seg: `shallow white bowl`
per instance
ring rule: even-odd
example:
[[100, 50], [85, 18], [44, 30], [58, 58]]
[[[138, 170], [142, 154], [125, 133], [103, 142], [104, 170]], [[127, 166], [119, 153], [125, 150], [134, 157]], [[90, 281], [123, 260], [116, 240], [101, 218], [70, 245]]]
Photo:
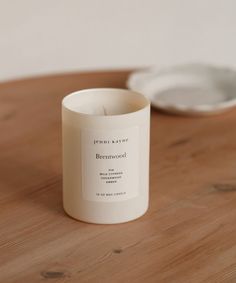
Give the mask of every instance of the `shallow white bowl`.
[[224, 68], [201, 64], [190, 64], [166, 68], [161, 70], [155, 68], [138, 71], [131, 74], [127, 82], [128, 88], [142, 93], [149, 98], [153, 106], [159, 109], [170, 113], [186, 115], [196, 115], [200, 116], [218, 114], [229, 110], [236, 106], [236, 71], [228, 68]]

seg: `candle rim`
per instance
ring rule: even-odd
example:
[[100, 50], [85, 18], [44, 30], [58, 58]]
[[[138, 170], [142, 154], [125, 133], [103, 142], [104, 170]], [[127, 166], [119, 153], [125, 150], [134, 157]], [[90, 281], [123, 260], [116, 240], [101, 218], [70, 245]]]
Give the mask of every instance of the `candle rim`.
[[[87, 89], [83, 89], [72, 92], [65, 96], [62, 100], [62, 105], [67, 111], [86, 117], [93, 117], [106, 119], [107, 118], [112, 118], [130, 115], [134, 115], [134, 114], [142, 111], [145, 109], [150, 107], [150, 103], [149, 99], [142, 94], [136, 91], [131, 90], [122, 88], [85, 88]], [[127, 113], [117, 114], [109, 114], [105, 115], [97, 114], [84, 113], [76, 110], [67, 105], [66, 104], [66, 100], [76, 95], [88, 92], [90, 92], [91, 91], [95, 91], [93, 92], [101, 91], [112, 92], [110, 91], [119, 92], [126, 92], [135, 95], [141, 99], [143, 100], [143, 106], [139, 108], [138, 109]]]

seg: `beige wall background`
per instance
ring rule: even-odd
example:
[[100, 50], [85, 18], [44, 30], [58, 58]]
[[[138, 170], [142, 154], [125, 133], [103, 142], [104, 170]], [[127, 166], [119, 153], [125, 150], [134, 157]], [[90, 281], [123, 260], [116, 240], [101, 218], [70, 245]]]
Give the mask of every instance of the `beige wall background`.
[[163, 66], [187, 62], [205, 62], [236, 67], [236, 0], [230, 0], [39, 0], [0, 0], [0, 80], [5, 80], [50, 73], [83, 70], [135, 67], [154, 65]]

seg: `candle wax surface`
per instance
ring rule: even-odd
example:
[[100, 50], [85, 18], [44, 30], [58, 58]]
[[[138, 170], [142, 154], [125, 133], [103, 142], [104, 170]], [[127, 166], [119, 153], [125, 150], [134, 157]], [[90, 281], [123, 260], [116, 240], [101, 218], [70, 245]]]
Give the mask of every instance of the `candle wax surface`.
[[136, 105], [130, 104], [115, 105], [113, 104], [105, 104], [105, 103], [100, 105], [91, 103], [73, 107], [74, 108], [73, 110], [80, 113], [92, 115], [106, 116], [109, 115], [120, 115], [130, 113], [138, 110], [138, 108]]

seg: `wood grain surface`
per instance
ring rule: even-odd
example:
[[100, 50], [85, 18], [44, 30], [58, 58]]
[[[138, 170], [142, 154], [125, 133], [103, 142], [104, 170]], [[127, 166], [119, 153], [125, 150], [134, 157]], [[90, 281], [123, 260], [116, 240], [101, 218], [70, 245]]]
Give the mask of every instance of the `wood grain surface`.
[[236, 110], [212, 118], [187, 118], [167, 115], [152, 111], [151, 130], [150, 208], [146, 215], [136, 221], [117, 225], [95, 225], [83, 223], [72, 219], [63, 212], [62, 203], [61, 147], [61, 99], [70, 92], [78, 89], [94, 87], [124, 87], [128, 71], [57, 75], [4, 83], [0, 85], [0, 283], [17, 282], [23, 283], [46, 282], [124, 282], [169, 282], [185, 283], [214, 282], [236, 282]]

